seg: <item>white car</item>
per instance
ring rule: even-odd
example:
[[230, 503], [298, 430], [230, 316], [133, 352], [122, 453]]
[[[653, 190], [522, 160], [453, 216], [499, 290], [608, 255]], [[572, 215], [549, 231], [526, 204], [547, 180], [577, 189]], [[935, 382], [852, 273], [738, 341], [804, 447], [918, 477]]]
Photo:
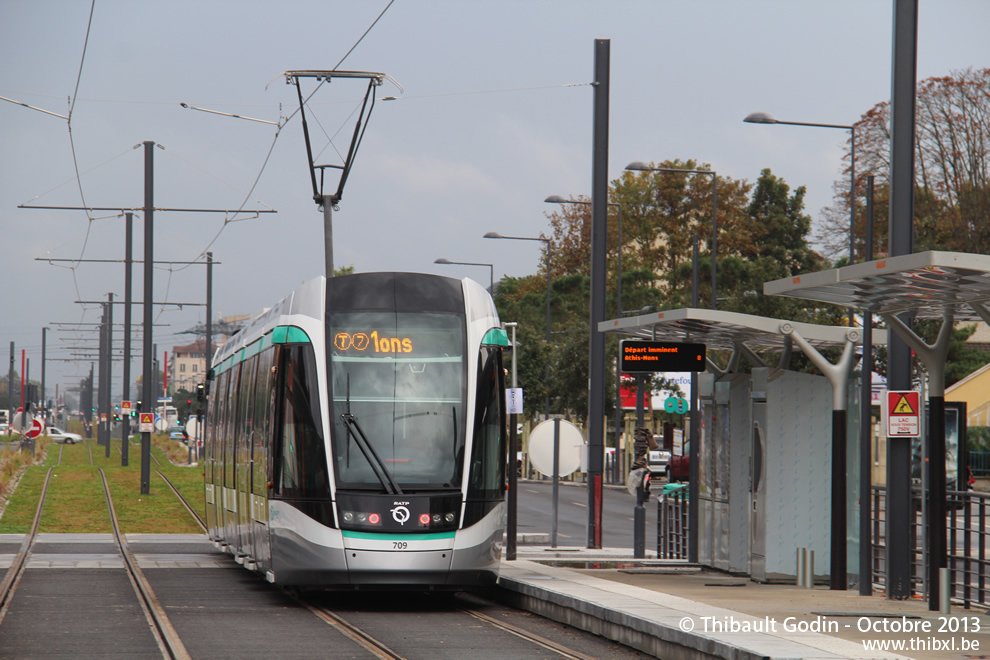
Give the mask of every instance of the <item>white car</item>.
[[52, 438], [55, 442], [59, 442], [67, 444], [73, 444], [83, 441], [82, 435], [66, 432], [54, 426], [48, 426], [46, 432], [47, 435]]

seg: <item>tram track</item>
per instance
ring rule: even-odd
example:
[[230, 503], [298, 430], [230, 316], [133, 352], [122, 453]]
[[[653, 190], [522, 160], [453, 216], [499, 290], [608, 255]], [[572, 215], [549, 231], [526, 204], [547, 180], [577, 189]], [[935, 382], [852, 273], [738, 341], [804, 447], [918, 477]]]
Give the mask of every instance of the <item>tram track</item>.
[[[448, 613], [453, 615], [459, 612], [485, 624], [489, 627], [512, 635], [566, 660], [596, 660], [597, 656], [589, 655], [517, 625], [501, 620], [478, 609], [477, 605], [486, 606], [497, 606], [475, 595], [469, 597], [455, 596], [456, 601], [452, 601]], [[345, 617], [333, 610], [291, 590], [282, 590], [292, 599], [339, 632], [352, 640], [380, 660], [406, 660], [407, 656], [380, 639], [366, 629], [354, 624]], [[417, 648], [413, 655], [421, 655], [423, 649]], [[391, 621], [391, 615], [384, 616]]]
[[150, 585], [133, 554], [129, 550], [127, 542], [120, 530], [109, 487], [104, 470], [99, 468], [112, 526], [114, 539], [123, 558], [127, 573], [149, 625], [163, 653], [163, 657], [175, 660], [192, 659], [189, 654]]
[[50, 467], [47, 473], [31, 528], [0, 584], [0, 624], [9, 610], [10, 603], [26, 567], [26, 560], [35, 542], [48, 489], [54, 468]]

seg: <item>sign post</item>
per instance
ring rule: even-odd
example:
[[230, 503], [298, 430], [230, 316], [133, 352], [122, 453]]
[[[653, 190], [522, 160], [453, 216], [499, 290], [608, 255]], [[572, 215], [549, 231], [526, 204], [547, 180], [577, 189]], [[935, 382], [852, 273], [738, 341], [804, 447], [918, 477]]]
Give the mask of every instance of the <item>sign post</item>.
[[154, 413], [146, 412], [140, 412], [140, 424], [139, 433], [154, 433]]

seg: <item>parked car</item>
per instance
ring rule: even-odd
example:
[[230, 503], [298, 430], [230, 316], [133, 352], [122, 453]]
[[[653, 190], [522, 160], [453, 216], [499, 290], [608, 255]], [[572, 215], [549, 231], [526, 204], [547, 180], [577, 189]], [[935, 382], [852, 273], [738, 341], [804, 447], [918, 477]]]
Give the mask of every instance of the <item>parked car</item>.
[[184, 427], [180, 425], [173, 425], [167, 430], [170, 439], [181, 442], [185, 443], [188, 439], [188, 435], [187, 435]]
[[46, 434], [54, 440], [55, 442], [69, 444], [73, 444], [84, 441], [81, 435], [64, 431], [58, 427], [52, 426], [48, 426], [46, 429]]
[[648, 456], [648, 465], [652, 473], [659, 474], [665, 472], [668, 464], [671, 458], [671, 452], [660, 449], [656, 450], [650, 450]]

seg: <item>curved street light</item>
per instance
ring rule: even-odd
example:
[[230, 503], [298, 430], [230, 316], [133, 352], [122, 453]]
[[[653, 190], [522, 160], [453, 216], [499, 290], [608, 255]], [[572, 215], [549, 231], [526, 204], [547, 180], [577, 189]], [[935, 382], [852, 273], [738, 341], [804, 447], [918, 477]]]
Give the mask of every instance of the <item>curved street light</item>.
[[490, 287], [489, 289], [490, 293], [494, 294], [494, 271], [493, 264], [469, 262], [452, 261], [445, 258], [439, 258], [434, 261], [435, 264], [450, 265], [458, 265], [481, 266], [488, 267], [490, 270]]
[[[488, 232], [484, 234], [484, 238], [491, 239], [516, 240], [539, 241], [546, 244], [547, 252], [547, 282], [546, 305], [546, 328], [545, 341], [548, 347], [550, 343], [550, 304], [551, 282], [552, 240], [544, 237], [530, 237], [508, 236], [503, 235], [497, 232]], [[549, 392], [545, 398], [545, 419], [549, 419]], [[546, 366], [546, 379], [549, 383], [549, 360]]]

